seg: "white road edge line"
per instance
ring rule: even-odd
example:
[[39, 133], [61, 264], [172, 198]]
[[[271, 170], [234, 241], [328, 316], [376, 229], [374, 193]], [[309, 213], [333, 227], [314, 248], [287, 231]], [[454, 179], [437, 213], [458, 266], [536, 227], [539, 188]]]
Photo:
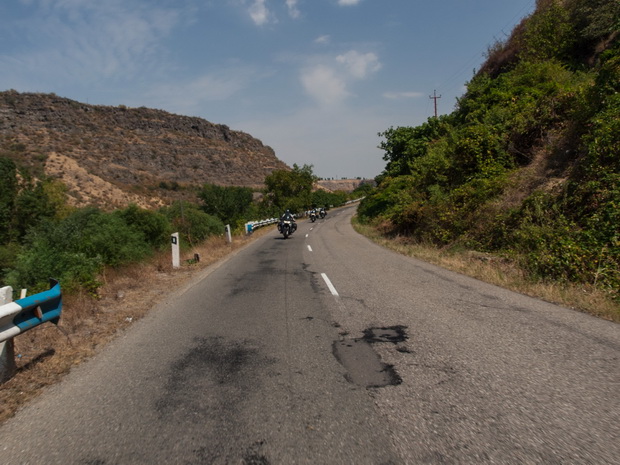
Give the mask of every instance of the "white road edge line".
[[338, 292], [337, 291], [325, 273], [321, 273], [321, 275], [328, 287], [333, 296], [339, 296]]
[[312, 252], [312, 249], [310, 245], [307, 245], [308, 250], [311, 252]]

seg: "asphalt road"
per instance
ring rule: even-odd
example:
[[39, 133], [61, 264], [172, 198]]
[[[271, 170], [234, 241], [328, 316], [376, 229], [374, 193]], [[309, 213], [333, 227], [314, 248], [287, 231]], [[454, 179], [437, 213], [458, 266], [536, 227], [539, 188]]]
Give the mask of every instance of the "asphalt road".
[[312, 223], [300, 220], [298, 231], [286, 241], [274, 231], [209, 270], [187, 288], [177, 291], [92, 360], [78, 368], [0, 428], [0, 463], [5, 464], [339, 464], [620, 464], [620, 326], [492, 286], [379, 248], [353, 231], [349, 223], [353, 208], [329, 212], [327, 219]]

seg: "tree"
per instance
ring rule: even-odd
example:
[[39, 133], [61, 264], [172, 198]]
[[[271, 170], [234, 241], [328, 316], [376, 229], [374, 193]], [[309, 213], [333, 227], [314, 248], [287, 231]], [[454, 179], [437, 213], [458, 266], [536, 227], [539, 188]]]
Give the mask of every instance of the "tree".
[[233, 186], [227, 187], [210, 184], [205, 184], [199, 194], [200, 199], [204, 202], [202, 209], [205, 212], [218, 218], [226, 224], [234, 224], [243, 221], [252, 207], [253, 197], [253, 193], [250, 188]]
[[144, 237], [148, 244], [154, 247], [158, 247], [169, 244], [168, 243], [171, 232], [172, 226], [166, 217], [161, 213], [143, 209], [134, 204], [132, 204], [122, 210], [118, 210], [113, 213], [118, 216], [131, 228], [141, 233]]
[[293, 211], [297, 211], [309, 207], [311, 202], [311, 194], [313, 185], [317, 178], [314, 175], [312, 170], [313, 166], [304, 164], [301, 168], [295, 163], [292, 170], [277, 170], [273, 172], [265, 178], [268, 196], [273, 205], [282, 210], [289, 208]]
[[184, 243], [194, 244], [204, 240], [211, 235], [224, 233], [224, 224], [216, 217], [205, 213], [198, 205], [184, 201], [176, 201], [169, 207], [164, 208], [160, 211], [171, 221], [174, 230], [179, 232]]
[[11, 239], [12, 219], [16, 197], [18, 192], [18, 187], [16, 167], [14, 162], [7, 158], [0, 158], [0, 243], [5, 244]]
[[392, 177], [412, 174], [411, 164], [414, 159], [424, 156], [427, 152], [429, 144], [433, 141], [444, 135], [449, 123], [449, 116], [442, 116], [438, 118], [429, 118], [428, 121], [417, 127], [399, 127], [395, 128], [391, 127], [378, 135], [386, 139], [380, 143], [379, 148], [385, 151], [383, 158], [387, 163], [386, 167], [381, 177], [387, 176]]

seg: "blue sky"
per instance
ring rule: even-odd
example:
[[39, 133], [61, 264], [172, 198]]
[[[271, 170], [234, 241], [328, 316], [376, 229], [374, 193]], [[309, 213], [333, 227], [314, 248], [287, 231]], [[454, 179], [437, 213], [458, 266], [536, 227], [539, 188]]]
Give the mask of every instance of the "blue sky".
[[416, 126], [434, 114], [433, 101], [429, 97], [437, 90], [439, 114], [450, 113], [475, 69], [482, 64], [487, 47], [505, 38], [522, 18], [533, 11], [536, 0], [86, 0], [3, 0], [0, 6], [0, 90], [52, 93], [90, 104], [156, 108], [183, 115], [197, 116], [252, 134], [274, 149], [278, 157], [289, 165], [313, 164], [315, 174], [324, 178], [374, 177], [385, 168], [378, 134], [392, 126]]

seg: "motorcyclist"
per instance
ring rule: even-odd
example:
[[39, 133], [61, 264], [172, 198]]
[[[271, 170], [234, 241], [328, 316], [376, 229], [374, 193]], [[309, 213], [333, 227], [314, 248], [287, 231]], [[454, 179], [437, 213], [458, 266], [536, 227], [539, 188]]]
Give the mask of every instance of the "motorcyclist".
[[[279, 227], [283, 221], [291, 221], [291, 230], [294, 231], [298, 228], [297, 227], [294, 216], [290, 211], [288, 208], [280, 218], [280, 223]], [[280, 231], [280, 227], [278, 228]]]

